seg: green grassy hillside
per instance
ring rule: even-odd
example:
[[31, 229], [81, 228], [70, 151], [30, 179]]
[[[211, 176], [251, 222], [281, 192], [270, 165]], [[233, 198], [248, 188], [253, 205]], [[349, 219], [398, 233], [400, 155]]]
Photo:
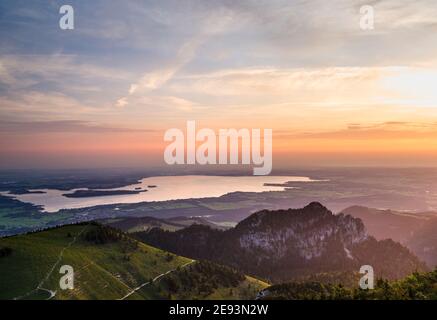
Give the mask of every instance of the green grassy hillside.
[[[193, 280], [191, 293], [183, 295], [185, 299], [198, 298], [207, 292], [199, 289], [201, 282], [221, 271], [221, 267], [215, 265], [207, 269], [195, 267], [198, 263], [190, 259], [175, 255], [147, 245], [131, 238], [127, 235], [114, 229], [94, 224], [81, 224], [52, 229], [40, 232], [0, 239], [0, 299], [164, 299], [176, 297], [176, 293], [168, 291], [167, 278], [179, 283], [183, 282], [182, 278], [188, 275]], [[237, 282], [228, 283], [226, 277], [234, 272], [228, 271], [214, 278], [221, 279], [224, 283], [215, 283], [209, 289], [208, 296], [218, 298], [226, 298], [255, 297], [257, 291], [268, 285], [245, 277]], [[74, 290], [60, 290], [59, 281], [63, 274], [59, 273], [61, 265], [71, 265], [74, 269]]]
[[215, 300], [254, 299], [261, 290], [267, 288], [269, 284], [259, 280], [245, 275], [231, 268], [206, 261], [197, 261], [188, 265], [184, 268], [179, 268], [174, 272], [137, 291], [135, 295], [131, 295], [128, 299], [187, 299], [206, 300], [211, 299]]

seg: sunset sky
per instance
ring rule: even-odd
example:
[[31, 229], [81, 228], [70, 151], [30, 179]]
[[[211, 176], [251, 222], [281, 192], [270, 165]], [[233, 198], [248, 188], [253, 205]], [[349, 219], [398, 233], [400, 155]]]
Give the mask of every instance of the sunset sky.
[[[218, 128], [273, 128], [274, 166], [306, 165], [348, 165], [429, 166], [437, 164], [437, 2], [426, 0], [377, 0], [199, 1], [178, 0], [170, 1], [49, 1], [1, 0], [0, 8], [0, 168], [66, 167], [107, 167], [163, 165], [164, 133], [169, 128], [185, 128], [186, 120], [195, 120], [199, 127]], [[75, 10], [75, 30], [59, 29], [59, 6], [69, 3]], [[375, 11], [375, 30], [361, 30], [360, 25], [360, 6], [371, 4]]]

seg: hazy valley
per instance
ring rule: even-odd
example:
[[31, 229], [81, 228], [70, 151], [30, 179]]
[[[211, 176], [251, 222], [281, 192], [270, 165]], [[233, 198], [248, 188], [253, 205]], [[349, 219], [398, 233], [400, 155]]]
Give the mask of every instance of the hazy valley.
[[[434, 232], [437, 218], [432, 180], [436, 172], [400, 171], [394, 170], [384, 174], [379, 170], [341, 171], [333, 170], [284, 173], [310, 177], [314, 182], [288, 182], [277, 185], [280, 191], [256, 192], [236, 192], [217, 197], [151, 202], [112, 204], [47, 213], [42, 208], [7, 197], [0, 196], [0, 231], [4, 238], [0, 239], [1, 299], [256, 299], [325, 299], [367, 299], [380, 298], [385, 294], [406, 299], [413, 283], [430, 286], [435, 276], [431, 271], [437, 263], [437, 240]], [[87, 187], [94, 190], [123, 187], [126, 183], [135, 184], [145, 173], [128, 175], [129, 181], [122, 174], [108, 177], [104, 174], [90, 177], [78, 173], [47, 181], [43, 176], [30, 181], [10, 176], [2, 183], [4, 192], [27, 193], [31, 190], [49, 188], [64, 190]], [[378, 287], [389, 286], [384, 294], [377, 290], [373, 296], [358, 290], [359, 270], [361, 265], [373, 265]], [[59, 278], [56, 268], [64, 264], [72, 265], [77, 273], [75, 290], [70, 291], [57, 290]], [[423, 298], [432, 298], [435, 293], [432, 289], [423, 289]], [[17, 282], [10, 274], [20, 275]], [[159, 189], [159, 184], [145, 187]], [[374, 178], [367, 177], [370, 171]]]

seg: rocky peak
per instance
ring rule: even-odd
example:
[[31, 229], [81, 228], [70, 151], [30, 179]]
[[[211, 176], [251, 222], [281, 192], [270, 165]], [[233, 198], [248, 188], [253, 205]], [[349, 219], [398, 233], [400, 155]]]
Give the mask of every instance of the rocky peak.
[[344, 254], [351, 259], [350, 247], [367, 239], [367, 233], [361, 220], [343, 214], [335, 215], [325, 207], [317, 202], [313, 202], [301, 209], [293, 209], [274, 211], [265, 210], [257, 213], [242, 221], [234, 230], [238, 235], [240, 247], [246, 250], [260, 252], [271, 258], [280, 259], [292, 252], [307, 260], [322, 256], [334, 242], [344, 248]]

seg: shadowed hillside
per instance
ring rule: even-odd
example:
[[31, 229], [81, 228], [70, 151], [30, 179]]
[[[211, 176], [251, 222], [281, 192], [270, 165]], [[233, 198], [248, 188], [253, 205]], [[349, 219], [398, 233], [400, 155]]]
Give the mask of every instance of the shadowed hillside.
[[207, 259], [229, 265], [249, 274], [253, 274], [277, 282], [286, 281], [295, 278], [322, 272], [358, 271], [360, 266], [368, 264], [373, 266], [377, 276], [390, 279], [401, 278], [417, 270], [426, 270], [426, 266], [405, 247], [391, 240], [378, 241], [368, 235], [361, 220], [343, 214], [335, 215], [319, 203], [312, 203], [301, 209], [270, 211], [265, 210], [255, 213], [239, 223], [235, 228], [225, 231], [214, 230], [208, 227], [195, 225], [176, 232], [168, 232], [158, 229], [135, 234], [138, 238], [150, 244], [178, 254], [194, 258]]

